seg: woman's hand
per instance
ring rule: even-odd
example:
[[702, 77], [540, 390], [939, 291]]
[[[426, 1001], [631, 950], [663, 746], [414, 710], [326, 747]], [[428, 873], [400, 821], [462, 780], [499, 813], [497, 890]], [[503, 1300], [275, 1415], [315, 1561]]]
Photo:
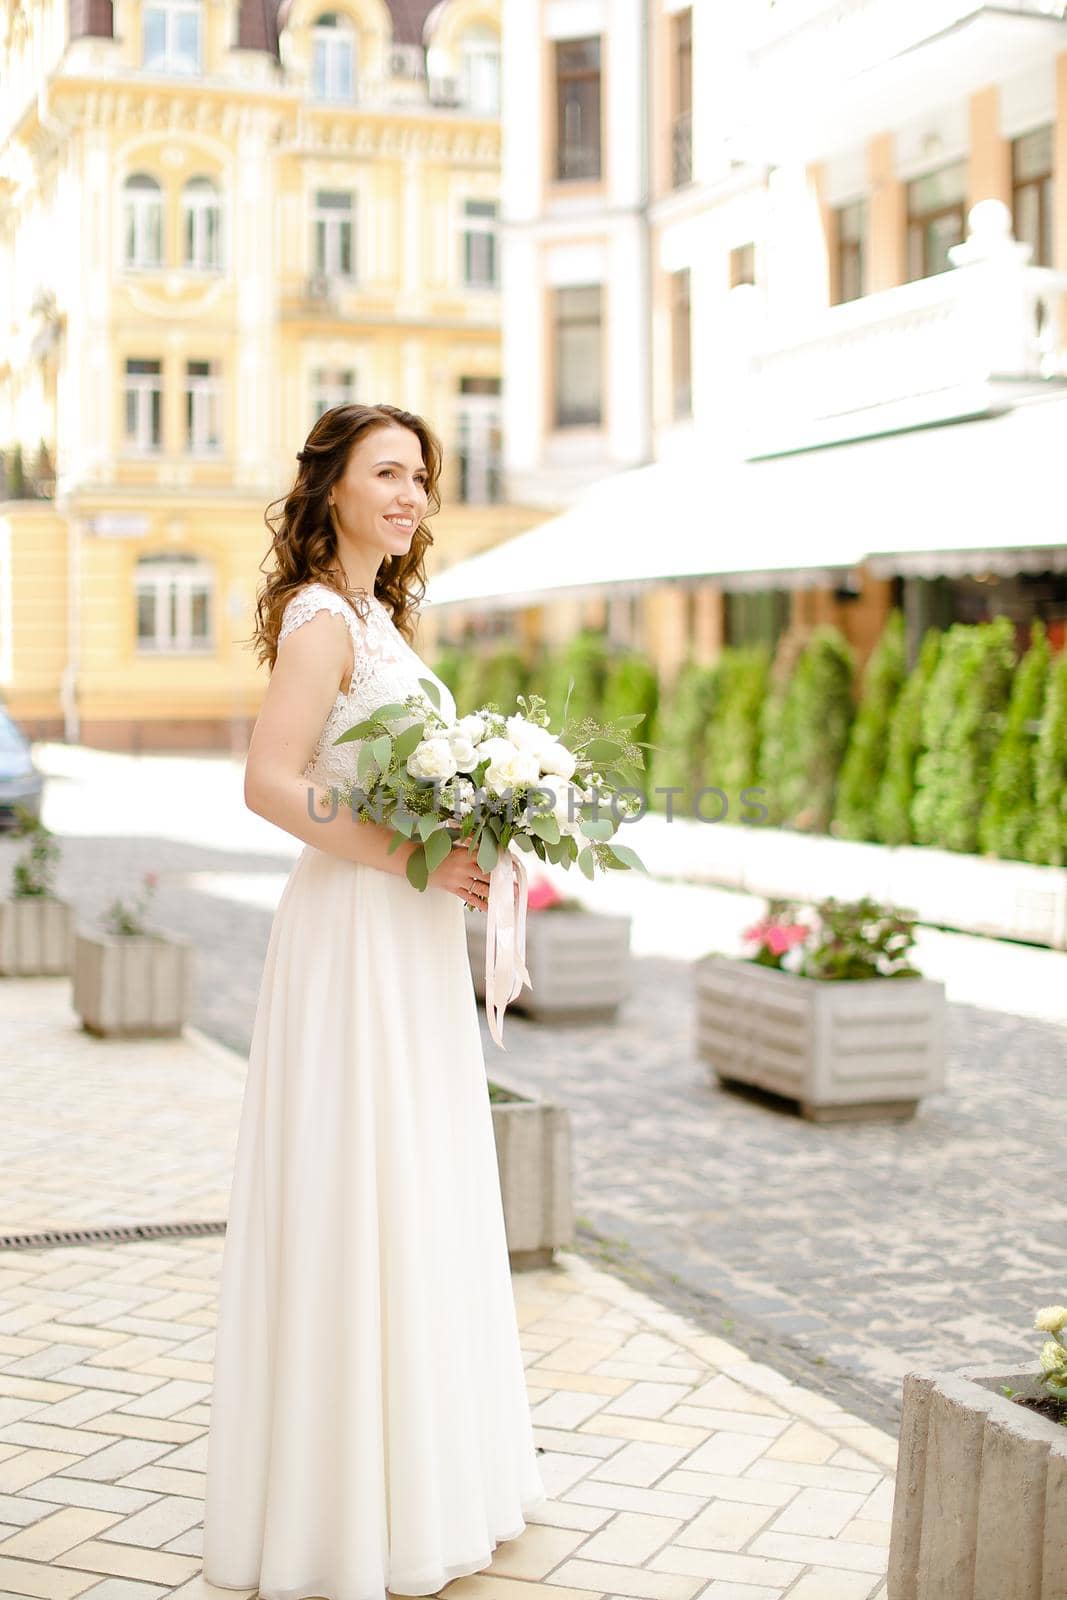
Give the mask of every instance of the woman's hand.
[[483, 911], [487, 910], [489, 876], [478, 864], [471, 851], [471, 840], [456, 840], [449, 855], [428, 877], [427, 886], [446, 890], [459, 896], [469, 907]]

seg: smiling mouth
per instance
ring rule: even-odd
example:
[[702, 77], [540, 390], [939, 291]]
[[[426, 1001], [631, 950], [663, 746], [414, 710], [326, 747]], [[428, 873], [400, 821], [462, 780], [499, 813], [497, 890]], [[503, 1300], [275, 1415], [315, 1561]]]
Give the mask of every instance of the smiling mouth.
[[411, 531], [414, 527], [414, 518], [400, 518], [386, 515], [384, 519], [403, 531]]

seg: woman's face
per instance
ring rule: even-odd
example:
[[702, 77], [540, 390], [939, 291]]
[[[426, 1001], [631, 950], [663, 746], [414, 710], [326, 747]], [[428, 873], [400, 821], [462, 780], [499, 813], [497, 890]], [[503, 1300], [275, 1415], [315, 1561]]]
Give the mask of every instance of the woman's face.
[[408, 551], [414, 531], [421, 521], [428, 507], [428, 477], [418, 435], [399, 425], [383, 425], [370, 430], [352, 447], [343, 473], [331, 491], [331, 501], [341, 534], [346, 542], [363, 548], [368, 554], [401, 555]]

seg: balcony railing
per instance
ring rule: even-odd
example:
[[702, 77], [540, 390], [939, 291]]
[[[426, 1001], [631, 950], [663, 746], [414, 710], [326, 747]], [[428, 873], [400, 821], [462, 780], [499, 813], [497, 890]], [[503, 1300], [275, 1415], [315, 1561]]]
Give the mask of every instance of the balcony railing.
[[952, 253], [957, 263], [953, 270], [829, 309], [802, 332], [778, 336], [767, 326], [756, 334], [748, 369], [746, 456], [752, 459], [1002, 410], [1052, 380], [1063, 381], [1065, 368], [1059, 306], [1067, 285], [1067, 275], [1027, 265], [1029, 249], [1011, 240], [1008, 212], [998, 201], [985, 201], [971, 212], [971, 239]]

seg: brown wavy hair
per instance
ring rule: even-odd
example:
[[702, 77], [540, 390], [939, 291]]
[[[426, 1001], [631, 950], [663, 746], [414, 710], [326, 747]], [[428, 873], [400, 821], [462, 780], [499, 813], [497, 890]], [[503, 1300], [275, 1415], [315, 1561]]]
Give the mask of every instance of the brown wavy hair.
[[[329, 409], [315, 422], [297, 459], [300, 466], [288, 495], [268, 505], [263, 517], [272, 535], [272, 548], [258, 569], [263, 573], [273, 556], [273, 565], [257, 595], [253, 640], [258, 662], [274, 665], [282, 616], [288, 600], [303, 586], [316, 581], [334, 590], [361, 615], [332, 569], [337, 556], [337, 537], [328, 502], [329, 491], [343, 474], [352, 447], [375, 427], [398, 425], [409, 429], [419, 439], [427, 477], [428, 517], [441, 508], [438, 490], [443, 450], [437, 437], [422, 417], [388, 404], [347, 404]], [[424, 557], [433, 540], [425, 519], [416, 526], [407, 553], [385, 557], [375, 581], [375, 595], [391, 612], [394, 624], [410, 644], [414, 639], [418, 608], [426, 587]]]

